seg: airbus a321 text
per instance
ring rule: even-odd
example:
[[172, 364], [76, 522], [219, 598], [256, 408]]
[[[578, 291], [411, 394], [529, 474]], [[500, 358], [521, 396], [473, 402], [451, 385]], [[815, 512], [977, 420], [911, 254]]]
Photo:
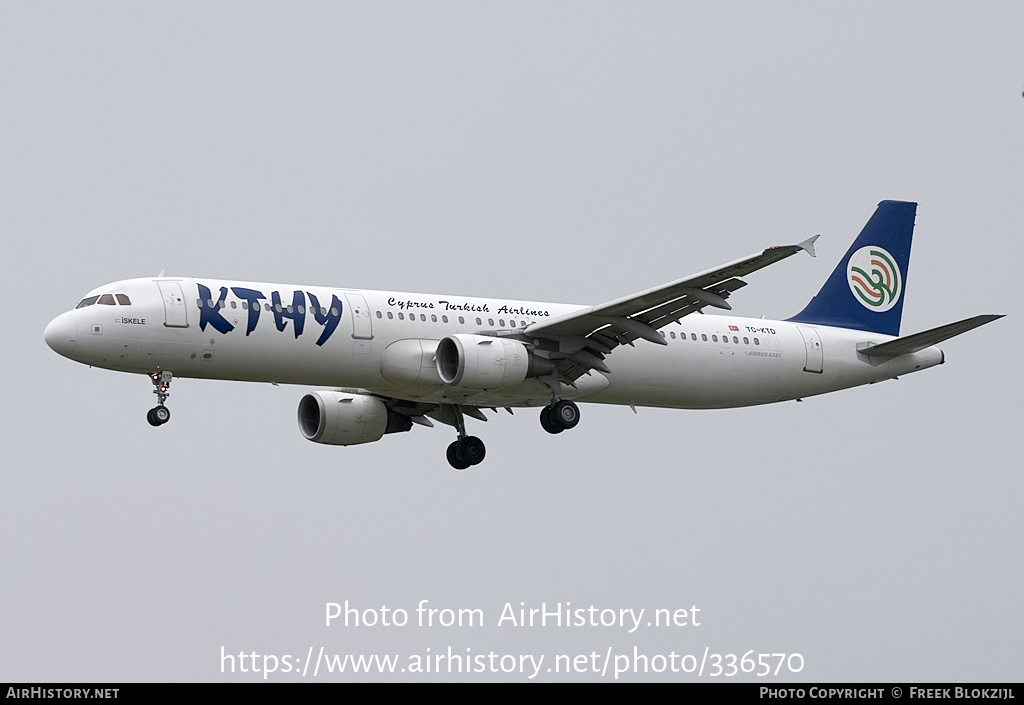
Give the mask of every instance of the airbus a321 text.
[[944, 354], [935, 344], [1001, 317], [982, 315], [899, 338], [916, 203], [883, 201], [819, 292], [797, 316], [781, 321], [703, 314], [706, 308], [729, 309], [729, 295], [747, 284], [742, 278], [804, 250], [814, 257], [814, 237], [798, 244], [774, 247], [717, 268], [595, 306], [161, 276], [113, 282], [91, 291], [74, 309], [59, 315], [45, 328], [45, 341], [58, 354], [88, 365], [150, 376], [158, 404], [148, 412], [148, 423], [159, 427], [171, 418], [166, 402], [173, 377], [237, 380], [325, 387], [300, 398], [297, 423], [304, 438], [318, 443], [354, 446], [436, 421], [456, 428], [458, 438], [447, 447], [450, 465], [461, 470], [484, 460], [485, 443], [466, 432], [465, 417], [486, 420], [483, 409], [540, 407], [540, 426], [553, 435], [575, 427], [581, 418], [576, 401], [628, 405], [696, 409], [735, 407], [793, 400], [892, 378], [943, 363]]

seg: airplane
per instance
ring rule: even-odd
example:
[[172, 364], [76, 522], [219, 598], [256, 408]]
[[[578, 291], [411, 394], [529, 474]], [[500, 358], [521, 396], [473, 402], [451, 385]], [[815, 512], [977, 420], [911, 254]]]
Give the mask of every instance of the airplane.
[[777, 246], [727, 264], [595, 306], [472, 297], [162, 276], [118, 281], [92, 290], [71, 310], [57, 316], [45, 327], [45, 342], [58, 354], [87, 365], [150, 376], [158, 402], [146, 417], [155, 428], [169, 422], [168, 391], [174, 377], [234, 380], [327, 387], [304, 395], [298, 405], [298, 424], [303, 437], [317, 443], [347, 446], [366, 443], [434, 421], [454, 427], [458, 434], [445, 453], [451, 466], [461, 471], [482, 462], [486, 454], [484, 442], [466, 431], [465, 417], [486, 420], [483, 409], [539, 407], [541, 427], [552, 435], [574, 428], [581, 419], [576, 401], [648, 407], [699, 409], [738, 407], [788, 401], [890, 379], [945, 362], [939, 343], [1003, 316], [981, 315], [900, 338], [900, 327], [917, 203], [887, 200], [882, 202], [814, 298], [796, 316], [780, 321], [706, 314], [704, 309], [732, 309], [726, 299], [747, 284], [742, 278], [802, 251], [814, 256], [817, 235], [795, 245]]

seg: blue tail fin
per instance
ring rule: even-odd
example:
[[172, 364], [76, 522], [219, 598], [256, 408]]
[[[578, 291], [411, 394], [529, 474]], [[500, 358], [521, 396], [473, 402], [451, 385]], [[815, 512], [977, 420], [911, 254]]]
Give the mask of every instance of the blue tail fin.
[[870, 331], [895, 336], [899, 334], [917, 203], [885, 200], [879, 203], [876, 211], [818, 293], [799, 314], [789, 319], [793, 322], [816, 324]]

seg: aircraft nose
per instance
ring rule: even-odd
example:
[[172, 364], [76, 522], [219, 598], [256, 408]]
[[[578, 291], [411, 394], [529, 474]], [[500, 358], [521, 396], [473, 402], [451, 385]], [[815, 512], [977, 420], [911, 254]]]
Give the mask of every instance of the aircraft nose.
[[70, 357], [75, 345], [77, 334], [77, 327], [75, 317], [70, 313], [64, 313], [51, 321], [44, 330], [44, 339], [49, 347], [62, 356]]

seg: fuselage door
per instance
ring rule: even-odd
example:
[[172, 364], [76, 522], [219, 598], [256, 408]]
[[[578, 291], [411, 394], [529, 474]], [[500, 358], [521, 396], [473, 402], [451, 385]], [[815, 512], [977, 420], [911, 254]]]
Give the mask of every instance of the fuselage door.
[[353, 326], [352, 336], [354, 339], [367, 340], [373, 340], [371, 316], [369, 308], [362, 294], [356, 293], [344, 293], [345, 298], [352, 316]]
[[815, 373], [823, 373], [823, 350], [820, 338], [816, 330], [813, 328], [798, 326], [799, 331], [804, 340], [806, 353], [806, 360], [804, 371]]
[[176, 281], [157, 281], [163, 302], [165, 314], [165, 327], [188, 328], [186, 305], [180, 282]]

